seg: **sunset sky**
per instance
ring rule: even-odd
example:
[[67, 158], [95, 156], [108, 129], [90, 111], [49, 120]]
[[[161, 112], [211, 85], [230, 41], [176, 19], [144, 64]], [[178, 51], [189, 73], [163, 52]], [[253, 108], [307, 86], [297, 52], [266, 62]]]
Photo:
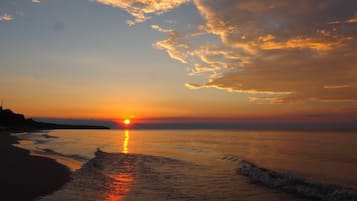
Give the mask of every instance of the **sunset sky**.
[[357, 0], [163, 0], [0, 0], [0, 96], [6, 107], [33, 117], [84, 118], [169, 118], [180, 117], [236, 119], [275, 118], [298, 120], [312, 118], [318, 121], [355, 121], [357, 117]]

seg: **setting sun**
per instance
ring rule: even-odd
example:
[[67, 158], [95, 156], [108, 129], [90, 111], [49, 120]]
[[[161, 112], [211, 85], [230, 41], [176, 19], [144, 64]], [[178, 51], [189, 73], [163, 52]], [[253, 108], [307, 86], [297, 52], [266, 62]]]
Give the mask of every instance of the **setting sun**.
[[131, 123], [130, 119], [126, 119], [122, 122], [126, 125], [129, 125]]

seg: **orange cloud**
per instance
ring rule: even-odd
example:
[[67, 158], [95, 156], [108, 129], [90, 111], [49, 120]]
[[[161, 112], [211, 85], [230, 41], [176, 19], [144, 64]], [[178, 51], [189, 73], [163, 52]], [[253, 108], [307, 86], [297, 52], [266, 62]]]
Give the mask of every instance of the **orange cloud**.
[[0, 21], [10, 21], [14, 19], [13, 16], [6, 13], [4, 13], [4, 14], [0, 16]]
[[357, 95], [351, 93], [355, 88], [357, 81], [356, 59], [357, 49], [356, 29], [353, 25], [357, 21], [355, 10], [357, 2], [353, 0], [331, 2], [322, 0], [313, 1], [277, 0], [242, 0], [238, 1], [190, 0], [95, 0], [99, 3], [123, 9], [132, 15], [135, 19], [127, 23], [131, 25], [145, 21], [153, 15], [159, 15], [191, 1], [202, 17], [203, 23], [197, 25], [196, 29], [189, 32], [163, 28], [159, 25], [151, 25], [152, 29], [169, 34], [166, 39], [157, 42], [152, 46], [166, 51], [170, 57], [189, 66], [191, 76], [203, 76], [206, 80], [198, 84], [193, 82], [186, 84], [189, 89], [213, 88], [226, 90], [230, 92], [254, 94], [263, 94], [264, 96], [250, 97], [250, 102], [285, 103], [299, 101], [344, 101], [357, 100]]
[[[357, 7], [357, 2], [352, 0], [341, 2], [313, 1], [245, 0], [238, 1], [230, 0], [226, 1], [200, 0], [193, 0], [194, 4], [204, 19], [204, 23], [197, 26], [197, 35], [172, 31], [168, 39], [158, 42], [159, 46], [167, 51], [169, 56], [189, 65], [192, 69], [189, 75], [200, 76], [207, 76], [206, 82], [199, 84], [191, 83], [185, 84], [189, 89], [212, 88], [222, 89], [232, 92], [254, 94], [265, 94], [265, 97], [250, 97], [250, 101], [260, 103], [284, 103], [300, 101], [338, 101], [342, 102], [357, 101], [356, 89], [357, 77], [357, 60], [355, 56], [357, 52], [357, 31], [352, 24], [356, 22], [355, 8]], [[334, 26], [338, 19], [343, 19], [344, 27]], [[203, 40], [208, 35], [218, 36], [217, 40]], [[186, 48], [178, 48], [181, 44]]]
[[353, 23], [357, 23], [357, 13], [355, 14], [354, 15], [354, 16], [350, 18], [343, 21], [334, 21], [327, 23], [330, 24], [342, 24], [346, 23], [349, 24]]
[[334, 89], [347, 88], [352, 86], [349, 85], [325, 85], [327, 86], [323, 86], [323, 88], [328, 89]]
[[[234, 88], [235, 87], [229, 88], [228, 88], [222, 85], [222, 86], [217, 85], [213, 84], [209, 85], [211, 84], [200, 85], [191, 83], [186, 83], [185, 86], [191, 89], [209, 88], [213, 88], [226, 90], [230, 92], [235, 92], [251, 94], [261, 94], [276, 95], [287, 94], [291, 94], [291, 92], [287, 92], [281, 91], [280, 92], [276, 91], [259, 91], [252, 89], [251, 90], [247, 89], [242, 89], [242, 90]], [[240, 85], [239, 83], [238, 85]]]
[[342, 44], [347, 40], [351, 40], [354, 38], [350, 37], [340, 37], [342, 38], [327, 40], [311, 38], [294, 38], [284, 42], [277, 42], [271, 41], [263, 42], [260, 47], [261, 49], [266, 50], [284, 49], [305, 48], [313, 49], [319, 51], [325, 51], [330, 50]]
[[174, 31], [170, 29], [166, 29], [162, 28], [158, 25], [151, 25], [151, 28], [160, 32], [167, 33], [173, 32]]
[[175, 8], [181, 5], [190, 1], [191, 0], [96, 0], [96, 2], [106, 5], [115, 7], [120, 8], [125, 10], [132, 15], [135, 19], [133, 20], [129, 20], [126, 22], [130, 25], [132, 25], [146, 21], [146, 20], [151, 18], [151, 14], [159, 15]]
[[155, 43], [154, 46], [155, 47], [159, 49], [164, 49], [168, 53], [170, 57], [183, 63], [187, 63], [186, 58], [187, 56], [184, 50], [188, 48], [188, 46], [176, 32], [167, 30], [168, 33], [169, 31], [169, 37], [166, 39]]

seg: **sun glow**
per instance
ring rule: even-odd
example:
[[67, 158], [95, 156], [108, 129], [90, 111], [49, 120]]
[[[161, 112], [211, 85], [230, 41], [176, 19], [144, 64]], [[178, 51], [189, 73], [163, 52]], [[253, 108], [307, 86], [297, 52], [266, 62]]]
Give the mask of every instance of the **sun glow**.
[[131, 122], [130, 119], [126, 119], [123, 121], [124, 125], [130, 125]]

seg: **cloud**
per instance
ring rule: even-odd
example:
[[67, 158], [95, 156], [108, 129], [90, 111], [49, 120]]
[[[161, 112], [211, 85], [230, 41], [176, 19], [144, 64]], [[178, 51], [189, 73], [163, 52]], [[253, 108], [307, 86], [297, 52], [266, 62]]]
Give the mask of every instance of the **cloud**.
[[32, 3], [40, 3], [40, 0], [32, 0]]
[[183, 63], [187, 63], [186, 59], [187, 55], [184, 49], [188, 49], [189, 48], [187, 44], [181, 39], [184, 37], [182, 37], [177, 33], [174, 31], [170, 31], [166, 30], [169, 32], [169, 36], [167, 39], [160, 41], [156, 42], [153, 46], [159, 49], [163, 49], [166, 50], [170, 57]]
[[352, 86], [349, 85], [327, 85], [322, 88], [328, 89], [332, 89], [347, 88]]
[[151, 28], [160, 32], [166, 33], [170, 33], [174, 31], [170, 29], [164, 29], [162, 28], [158, 25], [151, 25]]
[[357, 18], [356, 8], [357, 4], [356, 0], [336, 1], [318, 0], [314, 1], [276, 0], [224, 0], [220, 1], [208, 0], [96, 0], [96, 2], [125, 10], [133, 16], [135, 20], [129, 20], [127, 24], [132, 25], [146, 21], [154, 15], [159, 15], [176, 8], [183, 4], [190, 2], [196, 7], [202, 18], [203, 22], [190, 31], [182, 31], [175, 29], [167, 29], [155, 24], [151, 28], [168, 35], [166, 39], [157, 42], [152, 46], [166, 51], [170, 57], [190, 67], [189, 75], [197, 77], [200, 82], [192, 82], [185, 84], [189, 89], [212, 88], [226, 90], [230, 92], [256, 94], [248, 99], [253, 102], [282, 103], [311, 100], [324, 102], [335, 101], [357, 101], [357, 95], [351, 92], [356, 90], [357, 82], [356, 58], [357, 50], [357, 29], [355, 25]]
[[248, 100], [251, 102], [253, 102], [257, 104], [280, 104], [287, 103], [280, 97], [248, 97]]
[[346, 24], [346, 23], [348, 24], [357, 23], [357, 13], [355, 13], [354, 16], [348, 19], [341, 21], [337, 21], [339, 20], [330, 22], [327, 24]]
[[[155, 46], [167, 51], [170, 57], [190, 66], [191, 70], [190, 75], [206, 77], [206, 81], [198, 83], [193, 82], [185, 85], [190, 89], [211, 88], [223, 89], [230, 92], [254, 94], [261, 96], [252, 96], [249, 100], [253, 102], [284, 103], [303, 101], [319, 101], [323, 102], [342, 101], [346, 102], [357, 101], [357, 82], [357, 39], [356, 14], [357, 2], [353, 0], [339, 1], [330, 1], [318, 0], [314, 1], [274, 0], [242, 0], [238, 1], [232, 0], [215, 1], [211, 0], [193, 0], [194, 4], [205, 22], [197, 26], [195, 31], [188, 33], [171, 30], [167, 39], [157, 42]], [[160, 31], [157, 26], [156, 30]]]
[[223, 86], [215, 85], [202, 85], [191, 83], [186, 83], [185, 86], [191, 89], [211, 88], [222, 89], [227, 90], [231, 92], [235, 92], [251, 94], [263, 94], [274, 95], [278, 95], [291, 94], [291, 92], [285, 91], [279, 91], [281, 92], [273, 91], [259, 91], [252, 89], [242, 89], [244, 90], [237, 89], [233, 88], [235, 87], [228, 88]]
[[185, 33], [178, 33], [178, 32], [171, 29], [164, 29], [157, 25], [152, 25], [151, 28], [160, 32], [164, 33], [168, 33], [168, 38], [157, 42], [153, 45], [158, 49], [166, 50], [166, 51], [170, 57], [181, 62], [185, 64], [189, 62], [189, 57], [191, 57], [193, 53], [194, 54], [193, 50], [189, 44], [187, 40], [195, 37], [201, 34], [201, 32], [197, 31]]
[[6, 13], [2, 14], [4, 15], [0, 15], [0, 21], [10, 21], [14, 19], [13, 16]]
[[132, 15], [135, 19], [133, 20], [129, 20], [126, 22], [130, 25], [132, 25], [143, 22], [151, 18], [152, 15], [159, 15], [163, 13], [167, 12], [181, 5], [190, 1], [191, 0], [96, 0], [96, 2], [106, 5], [123, 9], [125, 10]]

